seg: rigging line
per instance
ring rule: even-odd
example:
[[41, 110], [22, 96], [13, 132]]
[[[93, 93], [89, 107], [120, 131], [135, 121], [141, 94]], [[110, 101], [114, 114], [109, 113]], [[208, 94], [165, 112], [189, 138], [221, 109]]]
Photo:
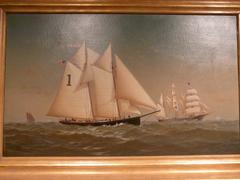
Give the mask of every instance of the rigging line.
[[143, 117], [156, 113], [161, 111], [159, 110], [155, 111], [139, 116], [139, 117]]

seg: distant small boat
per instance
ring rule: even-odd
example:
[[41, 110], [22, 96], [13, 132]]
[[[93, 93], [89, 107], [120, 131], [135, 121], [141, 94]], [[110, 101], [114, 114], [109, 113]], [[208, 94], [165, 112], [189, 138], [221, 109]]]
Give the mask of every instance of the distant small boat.
[[26, 115], [27, 123], [34, 123], [35, 122], [35, 118], [34, 117], [31, 113], [27, 112], [26, 111]]

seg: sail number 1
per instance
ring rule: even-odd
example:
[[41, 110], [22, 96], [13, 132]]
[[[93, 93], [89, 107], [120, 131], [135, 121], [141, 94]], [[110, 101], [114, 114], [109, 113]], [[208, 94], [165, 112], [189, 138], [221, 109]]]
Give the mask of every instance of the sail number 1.
[[67, 86], [71, 86], [71, 74], [67, 74]]

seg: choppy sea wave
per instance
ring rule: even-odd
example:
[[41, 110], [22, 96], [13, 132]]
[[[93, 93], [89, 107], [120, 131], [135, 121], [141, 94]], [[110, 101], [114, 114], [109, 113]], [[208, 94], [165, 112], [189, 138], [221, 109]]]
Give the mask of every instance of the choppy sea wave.
[[27, 124], [21, 123], [9, 123], [4, 125], [4, 156], [126, 156], [139, 155], [143, 156], [154, 155], [182, 155], [205, 154], [229, 154], [240, 153], [239, 128], [239, 121], [193, 121], [189, 122], [185, 121], [178, 122], [170, 121], [172, 122], [150, 123], [145, 123], [140, 126], [124, 125], [94, 127], [68, 126], [56, 122]]

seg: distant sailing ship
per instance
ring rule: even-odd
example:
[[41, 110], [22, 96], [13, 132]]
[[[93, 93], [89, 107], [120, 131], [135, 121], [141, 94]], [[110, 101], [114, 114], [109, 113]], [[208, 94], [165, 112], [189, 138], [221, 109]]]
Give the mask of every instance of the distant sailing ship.
[[[64, 118], [58, 122], [65, 124], [72, 124], [85, 126], [88, 125], [96, 126], [105, 125], [113, 125], [123, 123], [127, 123], [136, 125], [140, 125], [140, 118], [158, 112], [156, 105], [149, 95], [139, 83], [117, 55], [113, 56], [112, 52], [111, 43], [101, 56], [92, 50], [86, 47], [85, 41], [71, 60], [65, 62], [66, 66], [60, 87], [54, 101], [53, 102], [48, 113], [49, 116]], [[143, 108], [152, 111], [146, 114], [141, 114], [139, 108]]]
[[26, 117], [27, 123], [34, 123], [35, 122], [35, 118], [34, 117], [31, 113], [27, 112], [26, 113]]
[[164, 100], [163, 95], [161, 95], [159, 103], [157, 106], [160, 111], [160, 112], [156, 113], [156, 117], [157, 116], [159, 121], [170, 120], [202, 120], [205, 116], [209, 114], [209, 111], [207, 105], [202, 102], [201, 101], [198, 95], [198, 94], [197, 90], [191, 87], [190, 88], [190, 83], [188, 83], [189, 87], [186, 91], [185, 96], [180, 96], [182, 97], [178, 99], [175, 91], [175, 86], [176, 85], [172, 84], [171, 97], [166, 96], [166, 102], [164, 102]]

